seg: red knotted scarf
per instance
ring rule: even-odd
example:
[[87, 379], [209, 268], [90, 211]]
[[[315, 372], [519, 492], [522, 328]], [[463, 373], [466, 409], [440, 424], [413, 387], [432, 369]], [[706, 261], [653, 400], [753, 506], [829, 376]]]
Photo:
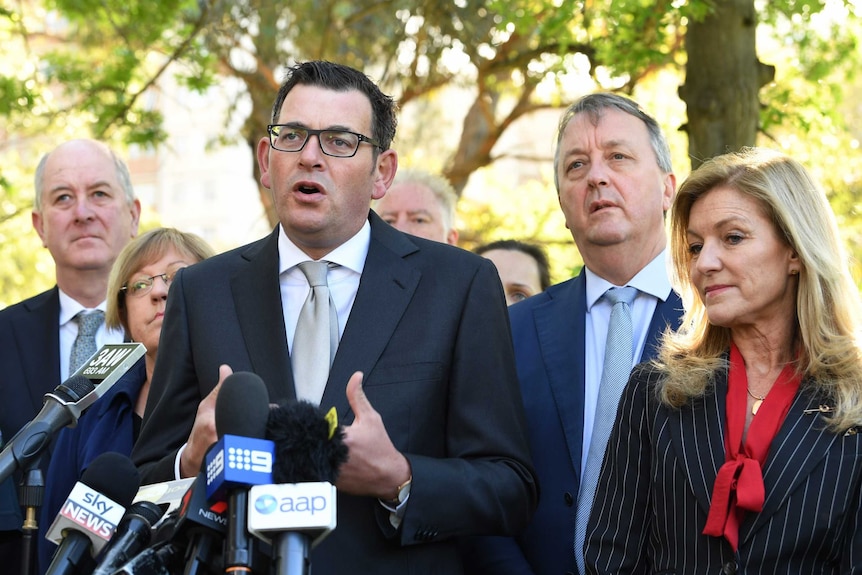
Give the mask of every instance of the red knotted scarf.
[[751, 421], [744, 444], [742, 440], [747, 412], [748, 382], [743, 358], [735, 345], [731, 344], [726, 408], [727, 430], [725, 437], [726, 460], [719, 470], [714, 485], [711, 504], [703, 534], [714, 536], [725, 536], [735, 552], [738, 547], [738, 530], [745, 511], [762, 512], [765, 495], [762, 469], [767, 457], [770, 445], [788, 412], [801, 380], [792, 365], [787, 365], [780, 374]]

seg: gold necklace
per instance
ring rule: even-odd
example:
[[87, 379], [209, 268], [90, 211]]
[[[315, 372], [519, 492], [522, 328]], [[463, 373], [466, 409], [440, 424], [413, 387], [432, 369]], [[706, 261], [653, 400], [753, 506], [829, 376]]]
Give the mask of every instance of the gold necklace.
[[756, 415], [762, 403], [765, 398], [765, 394], [763, 397], [759, 397], [752, 393], [752, 391], [747, 386], [747, 392], [755, 401], [752, 406], [751, 411], [752, 415]]

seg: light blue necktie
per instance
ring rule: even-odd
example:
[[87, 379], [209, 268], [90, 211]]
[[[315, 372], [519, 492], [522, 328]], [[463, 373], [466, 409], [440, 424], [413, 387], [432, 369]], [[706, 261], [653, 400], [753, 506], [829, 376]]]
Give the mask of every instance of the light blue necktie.
[[97, 349], [95, 335], [101, 325], [104, 321], [104, 312], [100, 310], [94, 310], [89, 312], [85, 311], [80, 312], [74, 317], [78, 326], [78, 333], [72, 347], [70, 358], [70, 375], [77, 371], [83, 363], [96, 353]]
[[337, 349], [339, 336], [337, 314], [327, 282], [328, 261], [306, 261], [297, 265], [307, 278], [310, 288], [309, 293], [301, 310], [295, 331], [291, 359], [297, 399], [309, 401], [318, 406], [321, 399], [328, 379], [329, 371]]
[[576, 525], [574, 545], [574, 552], [580, 574], [585, 575], [583, 546], [585, 542], [587, 524], [592, 507], [602, 463], [620, 399], [632, 369], [633, 357], [633, 334], [631, 312], [631, 306], [638, 292], [635, 287], [610, 288], [603, 296], [612, 303], [612, 307], [605, 349], [603, 371], [597, 401], [593, 429], [585, 466], [582, 474], [576, 514]]

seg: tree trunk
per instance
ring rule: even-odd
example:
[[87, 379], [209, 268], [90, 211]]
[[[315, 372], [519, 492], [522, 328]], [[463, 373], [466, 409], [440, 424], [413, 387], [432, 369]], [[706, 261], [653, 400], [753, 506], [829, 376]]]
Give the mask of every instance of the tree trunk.
[[691, 21], [686, 36], [687, 59], [685, 84], [678, 91], [687, 107], [688, 122], [686, 128], [689, 139], [689, 154], [693, 170], [709, 157], [755, 145], [759, 121], [759, 89], [773, 78], [775, 68], [762, 64], [757, 58], [755, 45], [756, 31], [756, 12], [753, 0], [716, 0], [712, 13], [700, 22]]

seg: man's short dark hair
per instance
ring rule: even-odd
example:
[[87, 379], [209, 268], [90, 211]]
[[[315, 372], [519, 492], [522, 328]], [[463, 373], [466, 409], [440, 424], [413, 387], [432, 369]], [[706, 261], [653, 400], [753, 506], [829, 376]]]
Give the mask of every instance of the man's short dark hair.
[[319, 60], [298, 63], [288, 69], [285, 79], [280, 88], [273, 106], [272, 123], [277, 123], [281, 108], [289, 92], [297, 85], [315, 86], [337, 91], [358, 90], [369, 98], [372, 109], [372, 138], [378, 142], [383, 151], [389, 149], [396, 132], [397, 120], [396, 116], [397, 106], [392, 98], [384, 94], [370, 78], [361, 72], [350, 67], [332, 62]]

